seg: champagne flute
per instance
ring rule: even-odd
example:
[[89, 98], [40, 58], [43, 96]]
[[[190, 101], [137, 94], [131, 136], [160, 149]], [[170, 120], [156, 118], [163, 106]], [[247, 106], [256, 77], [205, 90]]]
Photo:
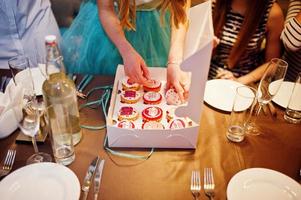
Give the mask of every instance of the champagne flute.
[[21, 120], [18, 125], [18, 126], [22, 132], [26, 135], [31, 137], [34, 148], [34, 154], [30, 156], [27, 160], [27, 164], [37, 163], [42, 162], [50, 162], [52, 161], [52, 157], [48, 154], [43, 152], [39, 152], [36, 141], [35, 137], [39, 130], [41, 114], [38, 103], [36, 99], [31, 100], [33, 101], [27, 101], [23, 107], [22, 110], [22, 115]]
[[[34, 90], [33, 80], [28, 60], [28, 58], [23, 56], [18, 56], [9, 60], [9, 66], [12, 72], [13, 80], [15, 84], [11, 84], [9, 88], [9, 96], [12, 103], [13, 101], [13, 109], [16, 119], [19, 121], [18, 126], [22, 132], [26, 135], [31, 137], [34, 148], [35, 153], [31, 157], [27, 159], [27, 164], [30, 164], [40, 162], [51, 162], [52, 158], [49, 154], [38, 151], [35, 135], [38, 133], [40, 125], [40, 118], [42, 113], [40, 104], [37, 100]], [[22, 74], [22, 78], [18, 79], [16, 76], [16, 72], [18, 72], [23, 69]]]
[[258, 98], [259, 108], [256, 114], [258, 116], [263, 106], [269, 103], [272, 99], [277, 93], [285, 77], [288, 65], [287, 62], [281, 59], [277, 58], [273, 58], [269, 63], [267, 68], [264, 73], [264, 74], [261, 79], [258, 88]]
[[[273, 98], [277, 93], [285, 77], [288, 65], [287, 62], [281, 59], [277, 58], [273, 58], [268, 64], [268, 65], [260, 81], [257, 91], [257, 100], [259, 105], [258, 109], [255, 114], [255, 117], [258, 118], [259, 114], [261, 111], [262, 107], [268, 104]], [[253, 121], [248, 124], [248, 129], [247, 129], [249, 134], [258, 135], [260, 134], [259, 129], [258, 129]]]

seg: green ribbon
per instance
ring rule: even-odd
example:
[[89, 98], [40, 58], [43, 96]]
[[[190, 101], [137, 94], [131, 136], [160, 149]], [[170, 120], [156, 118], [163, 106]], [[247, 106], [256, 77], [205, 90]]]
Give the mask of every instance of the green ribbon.
[[[107, 109], [109, 104], [109, 100], [111, 96], [112, 89], [112, 85], [107, 85], [109, 86], [100, 86], [92, 88], [87, 94], [87, 103], [83, 104], [79, 107], [80, 110], [86, 107], [93, 109], [97, 109], [100, 105], [102, 109], [106, 120], [107, 116]], [[103, 145], [105, 150], [113, 155], [114, 155], [127, 158], [143, 160], [146, 160], [150, 158], [154, 151], [153, 147], [150, 152], [146, 155], [135, 155], [127, 153], [124, 153], [113, 150], [109, 147], [108, 146], [108, 138], [107, 134], [106, 134]], [[81, 128], [97, 131], [95, 130], [101, 130], [107, 127], [105, 123], [104, 125], [96, 126], [85, 125], [81, 125]], [[98, 100], [90, 101], [88, 100], [91, 95], [95, 92], [100, 90], [104, 90], [102, 95]]]

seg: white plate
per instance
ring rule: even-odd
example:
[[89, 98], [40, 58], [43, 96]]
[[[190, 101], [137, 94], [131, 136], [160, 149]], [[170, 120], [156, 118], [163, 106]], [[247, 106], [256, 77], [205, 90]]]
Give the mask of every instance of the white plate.
[[[235, 81], [219, 79], [215, 79], [207, 81], [205, 91], [204, 97], [204, 101], [213, 107], [221, 110], [231, 112], [234, 101], [235, 96], [236, 88], [244, 85]], [[244, 106], [242, 104], [241, 109], [243, 110], [247, 109], [249, 107], [249, 103]]]
[[228, 185], [227, 190], [227, 199], [230, 200], [301, 200], [301, 186], [295, 181], [289, 177], [279, 172], [273, 170], [261, 168], [251, 168], [241, 171], [234, 176], [233, 176]]
[[21, 168], [13, 172], [2, 180], [0, 183], [0, 189], [1, 199], [10, 200], [30, 199], [31, 200], [78, 200], [80, 196], [80, 184], [75, 174], [68, 168], [62, 165], [54, 163], [36, 163]]
[[[31, 68], [31, 71], [33, 79], [35, 91], [35, 94], [39, 96], [40, 95], [42, 95], [42, 86], [46, 78], [46, 74], [45, 65], [40, 63], [38, 67]], [[17, 73], [16, 78], [17, 82], [22, 82], [26, 83], [27, 79], [28, 79], [27, 75], [27, 71], [24, 70]], [[60, 71], [59, 70], [55, 68], [51, 68], [48, 73], [52, 73]], [[12, 78], [10, 82], [14, 81], [12, 80]]]
[[277, 93], [272, 100], [273, 102], [282, 107], [285, 108], [287, 107], [289, 99], [291, 95], [294, 85], [294, 84], [295, 83], [291, 82], [284, 81], [281, 85]]

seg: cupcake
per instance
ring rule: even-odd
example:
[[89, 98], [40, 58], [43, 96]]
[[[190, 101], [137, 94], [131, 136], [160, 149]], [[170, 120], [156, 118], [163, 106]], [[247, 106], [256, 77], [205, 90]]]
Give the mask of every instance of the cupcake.
[[167, 90], [167, 91], [165, 95], [166, 99], [166, 103], [169, 105], [180, 105], [182, 103], [178, 94], [175, 90], [176, 89], [171, 89]]
[[121, 84], [122, 82], [122, 89], [125, 90], [134, 90], [138, 91], [140, 89], [140, 85], [137, 83], [135, 83], [131, 82], [129, 78], [127, 77], [123, 79], [122, 78]]
[[157, 92], [149, 91], [150, 92], [146, 92], [143, 96], [144, 105], [145, 104], [149, 104], [153, 105], [156, 104], [160, 104], [162, 100], [162, 96], [161, 94]]
[[118, 120], [120, 121], [127, 120], [131, 121], [135, 121], [138, 117], [139, 116], [138, 113], [135, 108], [134, 108], [130, 106], [125, 106], [121, 107], [118, 113]]
[[169, 124], [169, 128], [172, 129], [178, 129], [185, 128], [186, 126], [186, 124], [184, 120], [180, 119], [176, 119], [172, 120]]
[[155, 121], [150, 121], [143, 123], [142, 128], [143, 129], [150, 129], [157, 130], [164, 129], [164, 127], [162, 123]]
[[122, 103], [133, 104], [138, 102], [141, 97], [141, 94], [138, 92], [134, 90], [124, 90], [126, 91], [122, 91], [121, 94], [121, 101]]
[[159, 92], [161, 88], [161, 82], [156, 80], [150, 80], [147, 85], [143, 85], [143, 88], [145, 92], [151, 91], [155, 92]]
[[163, 114], [163, 113], [162, 109], [158, 107], [152, 106], [153, 107], [149, 107], [145, 108], [142, 112], [142, 115], [143, 121], [157, 121], [157, 122], [161, 121]]
[[135, 124], [131, 121], [123, 120], [124, 121], [120, 121], [117, 125], [117, 127], [121, 128], [134, 129], [135, 128]]

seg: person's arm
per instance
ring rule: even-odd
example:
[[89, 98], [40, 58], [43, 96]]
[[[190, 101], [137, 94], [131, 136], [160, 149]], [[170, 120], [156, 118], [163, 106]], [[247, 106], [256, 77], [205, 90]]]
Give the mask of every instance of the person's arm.
[[[167, 88], [174, 87], [179, 95], [182, 101], [184, 100], [184, 96], [188, 93], [190, 82], [188, 74], [182, 71], [181, 72], [180, 66], [179, 66], [183, 59], [184, 48], [185, 38], [188, 27], [188, 21], [184, 24], [179, 24], [179, 25], [178, 29], [172, 22], [171, 25], [171, 42], [168, 59], [167, 68]], [[189, 10], [191, 4], [190, 0], [188, 0], [186, 6], [186, 10], [187, 16], [188, 18], [188, 8]]]
[[266, 63], [258, 67], [251, 72], [244, 76], [238, 78], [237, 81], [242, 83], [244, 84], [248, 84], [260, 80], [267, 66], [267, 62], [271, 60], [273, 58], [279, 58], [281, 55], [281, 45], [280, 36], [283, 29], [284, 19], [282, 11], [280, 7], [277, 3], [274, 3], [272, 7], [268, 18], [267, 25], [266, 43], [265, 52], [265, 59]]
[[283, 42], [285, 48], [288, 52], [292, 52], [297, 51], [301, 48], [301, 39], [300, 41], [301, 35], [301, 1], [299, 0], [291, 0], [289, 6], [286, 19], [284, 30], [282, 31], [281, 38]]
[[104, 29], [108, 36], [119, 51], [123, 59], [125, 71], [125, 74], [134, 82], [142, 84], [146, 84], [149, 77], [149, 72], [145, 63], [142, 57], [141, 57], [127, 40], [121, 25], [120, 26], [120, 21], [114, 11], [114, 6], [112, 0], [97, 0], [99, 12], [99, 17], [102, 25]]
[[296, 17], [297, 22], [298, 20], [299, 26], [301, 23], [301, 13], [300, 11]]

